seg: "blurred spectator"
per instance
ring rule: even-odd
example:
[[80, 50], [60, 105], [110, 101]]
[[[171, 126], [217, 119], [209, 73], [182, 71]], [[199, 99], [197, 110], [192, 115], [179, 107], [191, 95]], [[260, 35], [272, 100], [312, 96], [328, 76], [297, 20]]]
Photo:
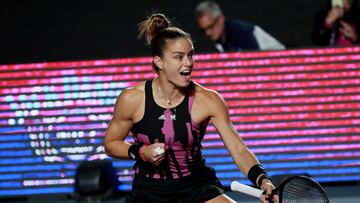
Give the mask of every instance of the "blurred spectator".
[[360, 18], [358, 6], [358, 0], [328, 0], [326, 4], [326, 8], [322, 10], [317, 14], [312, 35], [313, 35], [313, 40], [315, 44], [325, 46], [342, 46], [351, 45], [359, 42], [360, 26]]
[[214, 2], [210, 1], [206, 1], [199, 3], [195, 10], [195, 14], [197, 23], [200, 28], [209, 39], [215, 43], [215, 47], [219, 52], [230, 51], [255, 50], [275, 50], [286, 49], [281, 43], [258, 26], [248, 22], [240, 20], [231, 19], [224, 16], [219, 5]]

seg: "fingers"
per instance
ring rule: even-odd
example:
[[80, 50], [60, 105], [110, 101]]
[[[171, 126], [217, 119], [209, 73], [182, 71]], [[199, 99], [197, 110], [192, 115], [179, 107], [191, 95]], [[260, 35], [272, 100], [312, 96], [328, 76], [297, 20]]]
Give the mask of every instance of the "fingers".
[[342, 27], [343, 28], [348, 31], [352, 31], [352, 28], [350, 24], [343, 21], [339, 21]]
[[275, 194], [277, 195], [273, 195], [273, 199], [272, 199], [274, 203], [280, 203], [279, 196], [280, 195]]
[[271, 181], [272, 180], [266, 179], [262, 182], [261, 188], [264, 190], [262, 191], [264, 191], [260, 198], [263, 203], [270, 203], [274, 202], [275, 203], [279, 203], [279, 197], [276, 191], [274, 186]]
[[347, 22], [340, 21], [341, 25], [340, 29], [339, 27], [340, 32], [341, 32], [347, 37], [353, 40], [354, 41], [356, 37], [353, 36], [355, 36], [354, 33], [353, 29], [350, 24], [346, 23]]
[[163, 154], [162, 156], [154, 160], [153, 164], [157, 166], [160, 165], [165, 157]]
[[260, 198], [261, 202], [266, 203], [277, 203], [281, 202], [279, 200], [279, 195], [275, 192], [273, 191], [275, 190], [266, 190], [261, 196]]
[[143, 152], [145, 155], [147, 160], [154, 165], [158, 165], [161, 164], [161, 163], [165, 157], [165, 144], [163, 143], [153, 143], [155, 144], [147, 145], [146, 147], [143, 151]]

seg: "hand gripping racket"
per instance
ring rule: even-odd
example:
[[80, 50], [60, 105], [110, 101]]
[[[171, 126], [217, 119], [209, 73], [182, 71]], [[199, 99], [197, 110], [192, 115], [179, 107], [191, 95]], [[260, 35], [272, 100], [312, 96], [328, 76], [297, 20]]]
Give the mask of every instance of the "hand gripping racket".
[[[280, 185], [273, 191], [279, 195], [279, 199], [281, 203], [329, 203], [329, 200], [325, 191], [317, 181], [312, 178], [304, 176], [294, 176], [287, 179], [280, 184]], [[240, 192], [256, 197], [260, 198], [263, 192], [262, 190], [251, 187], [240, 183], [234, 180], [231, 184], [231, 190]]]

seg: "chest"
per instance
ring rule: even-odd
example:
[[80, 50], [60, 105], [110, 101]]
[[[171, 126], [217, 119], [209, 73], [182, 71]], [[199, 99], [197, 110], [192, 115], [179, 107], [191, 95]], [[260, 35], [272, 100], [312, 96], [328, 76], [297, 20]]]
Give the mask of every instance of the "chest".
[[182, 148], [191, 147], [197, 144], [203, 137], [207, 125], [202, 124], [200, 125], [194, 122], [191, 117], [191, 114], [187, 105], [179, 105], [178, 107], [174, 108], [165, 109], [158, 106], [154, 106], [145, 110], [144, 116], [139, 122], [135, 124], [132, 130], [134, 138], [138, 141], [146, 144], [150, 144], [158, 142], [165, 143], [167, 147], [178, 148]]

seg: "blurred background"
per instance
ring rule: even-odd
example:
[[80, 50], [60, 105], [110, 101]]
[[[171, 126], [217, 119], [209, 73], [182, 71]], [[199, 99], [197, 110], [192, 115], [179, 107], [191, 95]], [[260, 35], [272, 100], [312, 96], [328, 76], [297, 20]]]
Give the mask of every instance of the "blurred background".
[[[0, 37], [1, 41], [0, 64], [50, 61], [124, 57], [145, 56], [150, 54], [143, 39], [137, 39], [137, 24], [154, 12], [161, 12], [167, 15], [173, 20], [174, 24], [189, 32], [195, 41], [196, 53], [203, 53], [216, 51], [213, 46], [200, 31], [197, 26], [194, 15], [194, 9], [200, 1], [188, 0], [177, 0], [169, 2], [165, 0], [147, 1], [136, 0], [130, 1], [119, 1], [111, 0], [95, 1], [89, 0], [63, 1], [57, 0], [53, 1], [39, 0], [32, 1], [10, 0], [0, 0], [0, 18], [1, 28]], [[314, 46], [311, 39], [311, 34], [316, 12], [325, 5], [326, 0], [305, 0], [301, 1], [293, 0], [245, 0], [237, 1], [225, 0], [218, 2], [226, 16], [241, 19], [257, 24], [289, 48], [309, 47]]]
[[[310, 175], [321, 183], [330, 197], [330, 202], [360, 202], [360, 49], [359, 45], [336, 47], [320, 47], [311, 40], [316, 13], [326, 5], [327, 0], [227, 0], [217, 1], [226, 16], [248, 21], [258, 25], [286, 46], [286, 50], [276, 51], [257, 51], [218, 53], [212, 43], [205, 37], [196, 24], [194, 10], [199, 1], [192, 0], [154, 1], [137, 0], [127, 1], [104, 0], [50, 1], [0, 0], [0, 202], [123, 202], [123, 197], [131, 188], [133, 161], [109, 159], [104, 153], [102, 145], [104, 132], [111, 117], [115, 100], [124, 88], [152, 77], [150, 52], [143, 39], [137, 39], [137, 24], [153, 13], [160, 12], [166, 14], [175, 24], [191, 34], [195, 48], [196, 69], [193, 74], [194, 80], [221, 93], [229, 105], [231, 116], [236, 128], [247, 144], [255, 153], [277, 183], [292, 175]], [[216, 169], [228, 195], [241, 202], [247, 203], [258, 202], [255, 198], [229, 191], [229, 184], [233, 179], [250, 185], [250, 182], [239, 172], [229, 156], [214, 128], [210, 124], [204, 143], [204, 154], [208, 164]]]

